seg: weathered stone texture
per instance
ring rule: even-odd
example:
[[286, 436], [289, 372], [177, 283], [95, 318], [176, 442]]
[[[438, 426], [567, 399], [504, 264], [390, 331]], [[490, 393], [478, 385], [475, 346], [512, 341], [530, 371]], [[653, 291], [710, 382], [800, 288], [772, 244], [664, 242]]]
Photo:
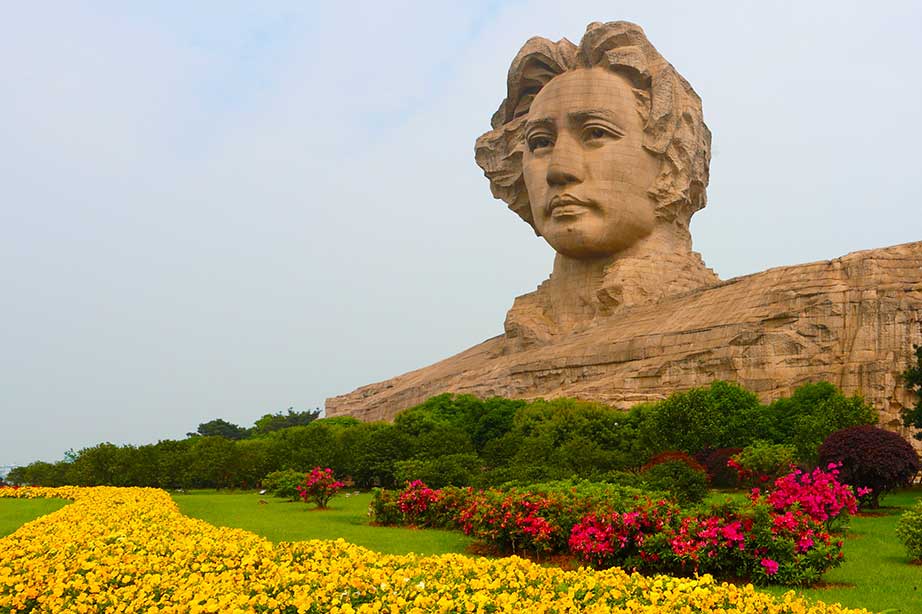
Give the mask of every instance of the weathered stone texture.
[[557, 252], [550, 277], [534, 291], [516, 299], [505, 320], [504, 334], [436, 364], [326, 401], [327, 416], [350, 415], [367, 420], [390, 419], [399, 411], [445, 391], [520, 398], [568, 396], [604, 401], [623, 408], [718, 379], [737, 381], [767, 401], [788, 394], [805, 381], [829, 380], [849, 393], [860, 392], [880, 410], [882, 426], [900, 431], [899, 409], [911, 400], [897, 380], [912, 356], [912, 344], [922, 344], [922, 242], [860, 252], [829, 261], [779, 268], [722, 282], [691, 247], [690, 217], [706, 204], [711, 139], [698, 95], [647, 39], [640, 26], [625, 22], [591, 23], [579, 44], [532, 37], [509, 67], [506, 96], [491, 121], [491, 130], [476, 140], [475, 157], [490, 182], [492, 194], [502, 200]]
[[639, 402], [663, 398], [671, 392], [723, 379], [735, 381], [756, 392], [765, 401], [790, 394], [795, 387], [807, 381], [829, 380], [849, 394], [861, 393], [881, 411], [881, 425], [899, 431], [898, 409], [911, 402], [896, 375], [907, 367], [913, 344], [922, 344], [922, 246], [921, 242], [854, 253], [834, 260], [772, 269], [635, 307], [629, 307], [571, 334], [559, 336], [550, 344], [510, 352], [506, 336], [499, 336], [433, 365], [326, 400], [327, 416], [352, 415], [364, 420], [391, 419], [399, 411], [441, 392], [471, 393], [483, 397], [495, 395], [518, 398], [567, 396], [604, 401], [625, 408]]

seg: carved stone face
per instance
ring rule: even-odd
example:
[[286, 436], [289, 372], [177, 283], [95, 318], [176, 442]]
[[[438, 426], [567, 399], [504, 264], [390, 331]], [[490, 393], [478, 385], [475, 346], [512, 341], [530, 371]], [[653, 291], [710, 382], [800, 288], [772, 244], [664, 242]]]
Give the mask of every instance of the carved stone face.
[[601, 67], [574, 69], [555, 77], [541, 89], [531, 104], [525, 131], [527, 147], [523, 160], [523, 173], [535, 226], [539, 232], [557, 252], [579, 260], [617, 254], [651, 233], [655, 224], [655, 202], [648, 192], [658, 173], [660, 161], [643, 148], [643, 124], [631, 84], [625, 77]]

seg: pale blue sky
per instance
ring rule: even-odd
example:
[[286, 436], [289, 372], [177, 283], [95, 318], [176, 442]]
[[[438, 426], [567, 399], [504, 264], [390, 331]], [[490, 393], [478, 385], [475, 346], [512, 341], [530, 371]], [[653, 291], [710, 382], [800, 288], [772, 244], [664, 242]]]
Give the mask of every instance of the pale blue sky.
[[693, 219], [694, 247], [723, 278], [919, 239], [921, 90], [918, 62], [922, 54], [922, 8], [914, 2], [490, 2], [226, 3], [14, 3], [4, 8], [0, 29], [0, 341], [0, 465], [59, 459], [65, 450], [107, 441], [138, 444], [181, 435], [216, 416], [247, 425], [265, 412], [322, 406], [324, 398], [434, 362], [499, 333], [513, 297], [533, 289], [550, 271], [551, 250], [491, 194], [473, 159], [473, 144], [504, 95], [505, 70], [529, 35], [578, 40], [589, 21], [633, 20], [701, 94], [714, 145], [708, 207]]

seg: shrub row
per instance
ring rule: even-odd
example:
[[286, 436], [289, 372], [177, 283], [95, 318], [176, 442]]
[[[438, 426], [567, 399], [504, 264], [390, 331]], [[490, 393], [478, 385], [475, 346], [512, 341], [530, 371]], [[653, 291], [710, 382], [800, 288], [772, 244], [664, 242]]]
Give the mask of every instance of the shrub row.
[[458, 529], [504, 552], [530, 552], [538, 556], [569, 553], [599, 568], [618, 566], [649, 573], [695, 574], [708, 572], [720, 577], [745, 578], [757, 583], [806, 584], [814, 582], [828, 569], [840, 564], [842, 541], [832, 539], [827, 527], [857, 511], [855, 494], [836, 480], [835, 466], [828, 471], [817, 470], [809, 474], [797, 473], [779, 478], [768, 492], [754, 492], [751, 499], [683, 510], [673, 500], [630, 487], [583, 482], [559, 482], [505, 490], [462, 488], [431, 489], [420, 481], [413, 481], [400, 491], [376, 490], [369, 512], [378, 524], [397, 524]]

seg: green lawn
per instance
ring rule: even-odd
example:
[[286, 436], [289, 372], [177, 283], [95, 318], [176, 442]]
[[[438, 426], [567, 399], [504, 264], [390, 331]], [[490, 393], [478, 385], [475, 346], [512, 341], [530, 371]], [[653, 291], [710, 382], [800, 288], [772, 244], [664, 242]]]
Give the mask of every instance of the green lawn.
[[70, 502], [60, 499], [24, 499], [2, 498], [0, 502], [0, 538], [15, 532], [20, 526], [34, 519], [57, 510]]
[[340, 495], [332, 499], [327, 510], [315, 510], [314, 506], [246, 492], [228, 494], [203, 491], [187, 493], [171, 493], [183, 514], [204, 520], [215, 525], [247, 529], [274, 542], [340, 538], [381, 553], [396, 554], [414, 553], [423, 554], [463, 553], [472, 540], [459, 532], [438, 530], [420, 530], [392, 527], [376, 527], [368, 525], [367, 508], [372, 496], [369, 492], [347, 497]]

